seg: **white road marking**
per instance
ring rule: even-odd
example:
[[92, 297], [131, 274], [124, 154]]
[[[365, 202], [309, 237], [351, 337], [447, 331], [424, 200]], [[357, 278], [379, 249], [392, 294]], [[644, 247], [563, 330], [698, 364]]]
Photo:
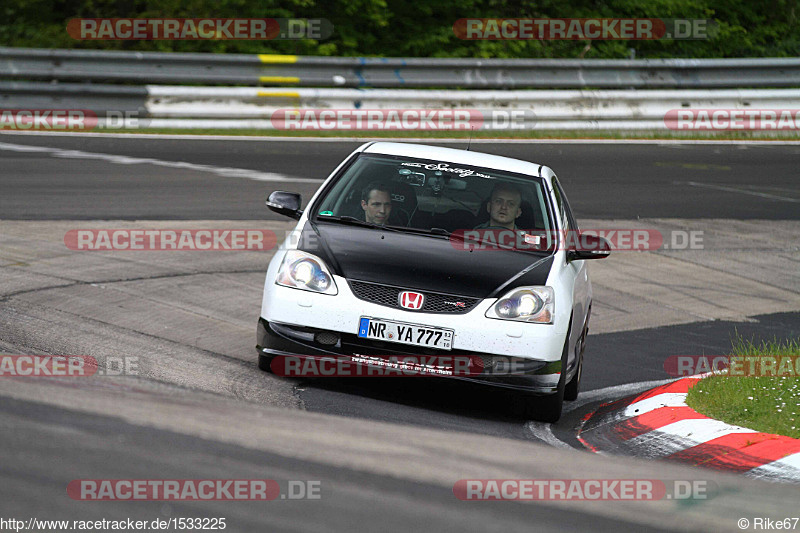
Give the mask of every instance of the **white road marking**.
[[776, 479], [781, 480], [789, 479], [795, 481], [800, 481], [800, 453], [796, 453], [750, 470], [745, 474], [750, 477], [772, 480]]
[[573, 447], [557, 438], [552, 431], [550, 423], [539, 422], [535, 421], [529, 421], [525, 423], [524, 427], [531, 435], [535, 439], [540, 440], [549, 445], [556, 448], [569, 449], [573, 449]]
[[743, 433], [757, 433], [753, 430], [728, 424], [721, 421], [710, 419], [684, 419], [658, 428], [628, 440], [628, 446], [644, 451], [647, 457], [664, 457], [727, 435]]
[[691, 186], [728, 192], [732, 192], [759, 197], [774, 200], [796, 203], [800, 203], [800, 199], [798, 199], [782, 196], [758, 192], [747, 190], [743, 190], [738, 188], [720, 185], [702, 183], [691, 181], [677, 183], [686, 183]]
[[681, 378], [669, 378], [662, 380], [657, 380], [624, 384], [593, 390], [580, 394], [578, 399], [567, 404], [566, 412], [570, 412], [588, 403], [596, 401], [600, 401], [608, 399], [620, 399], [640, 392], [676, 381]]
[[225, 177], [243, 178], [265, 182], [297, 182], [320, 183], [324, 180], [316, 179], [306, 179], [274, 173], [268, 173], [247, 169], [227, 167], [222, 167], [178, 161], [168, 161], [150, 158], [143, 158], [56, 148], [6, 143], [0, 142], [0, 150], [5, 150], [26, 153], [41, 153], [48, 154], [54, 157], [73, 159], [87, 159], [100, 160], [116, 164], [130, 165], [135, 164], [151, 164], [157, 166], [190, 170], [210, 173]]
[[[625, 384], [603, 388], [585, 392], [581, 392], [577, 400], [570, 402], [565, 402], [562, 416], [579, 408], [588, 403], [610, 399], [617, 399], [631, 395], [675, 381], [676, 377], [671, 379]], [[559, 439], [552, 433], [552, 424], [534, 421], [527, 421], [524, 427], [534, 439], [540, 440], [554, 447], [561, 448], [574, 448]]]
[[640, 416], [644, 414], [663, 407], [684, 407], [687, 393], [663, 393], [658, 395], [636, 402], [628, 406], [622, 413], [623, 418], [627, 417]]

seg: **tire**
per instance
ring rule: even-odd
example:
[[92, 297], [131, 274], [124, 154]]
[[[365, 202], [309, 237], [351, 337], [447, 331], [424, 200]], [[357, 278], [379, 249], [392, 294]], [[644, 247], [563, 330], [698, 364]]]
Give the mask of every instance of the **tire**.
[[580, 350], [578, 356], [577, 369], [572, 379], [566, 384], [565, 388], [564, 399], [568, 401], [573, 401], [577, 399], [579, 392], [580, 384], [582, 375], [583, 357], [586, 335], [586, 328], [579, 340], [580, 344]]
[[[560, 419], [562, 411], [566, 385], [566, 373], [562, 371], [555, 393], [544, 396], [522, 395], [517, 396], [516, 404], [520, 413], [525, 417], [537, 421], [549, 423], [555, 423]], [[569, 331], [568, 333], [562, 353], [562, 368], [566, 368], [566, 364], [568, 359], [569, 339]]]
[[263, 371], [270, 373], [274, 373], [271, 368], [272, 357], [262, 354], [258, 354], [258, 368]]
[[529, 406], [533, 409], [529, 414], [530, 418], [537, 421], [549, 423], [555, 423], [560, 419], [562, 411], [564, 397], [565, 387], [563, 380], [560, 380], [557, 392], [548, 396], [532, 397], [528, 397]]

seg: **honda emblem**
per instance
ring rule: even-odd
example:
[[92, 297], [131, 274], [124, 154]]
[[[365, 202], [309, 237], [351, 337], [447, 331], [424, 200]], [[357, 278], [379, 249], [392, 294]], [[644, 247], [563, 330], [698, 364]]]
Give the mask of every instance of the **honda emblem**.
[[407, 309], [417, 310], [422, 308], [424, 301], [424, 295], [420, 293], [408, 291], [401, 291], [398, 297], [398, 301], [400, 306]]

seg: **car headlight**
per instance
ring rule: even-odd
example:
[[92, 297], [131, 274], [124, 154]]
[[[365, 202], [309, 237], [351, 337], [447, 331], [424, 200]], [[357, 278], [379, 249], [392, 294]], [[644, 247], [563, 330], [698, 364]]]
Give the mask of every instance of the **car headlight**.
[[489, 318], [547, 324], [552, 324], [554, 316], [554, 290], [548, 286], [530, 286], [517, 288], [507, 293], [488, 309], [485, 316]]
[[290, 250], [285, 255], [276, 279], [278, 285], [331, 295], [338, 295], [338, 290], [328, 268], [322, 260], [311, 254], [296, 250]]

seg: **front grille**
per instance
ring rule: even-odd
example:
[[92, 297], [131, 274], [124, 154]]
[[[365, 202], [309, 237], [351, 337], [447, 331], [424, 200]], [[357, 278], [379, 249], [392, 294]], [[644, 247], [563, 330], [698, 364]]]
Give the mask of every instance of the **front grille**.
[[314, 339], [317, 343], [325, 345], [335, 345], [339, 343], [340, 337], [339, 335], [333, 332], [327, 331], [321, 331], [315, 335]]
[[481, 299], [423, 291], [416, 291], [424, 294], [425, 300], [422, 308], [418, 310], [410, 310], [402, 308], [398, 302], [398, 296], [401, 291], [414, 289], [397, 288], [375, 283], [347, 280], [356, 297], [363, 300], [389, 307], [411, 311], [434, 313], [461, 314], [469, 312]]

